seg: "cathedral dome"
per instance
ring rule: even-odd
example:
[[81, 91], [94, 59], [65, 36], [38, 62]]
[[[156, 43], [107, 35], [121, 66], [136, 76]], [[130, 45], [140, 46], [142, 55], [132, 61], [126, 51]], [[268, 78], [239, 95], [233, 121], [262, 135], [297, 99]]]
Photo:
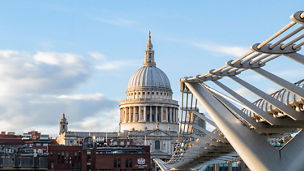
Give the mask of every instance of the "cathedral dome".
[[145, 58], [142, 67], [137, 70], [130, 78], [128, 85], [128, 88], [126, 92], [126, 100], [122, 100], [120, 103], [120, 132], [129, 131], [142, 131], [153, 130], [158, 129], [164, 131], [178, 131], [178, 102], [172, 99], [172, 95], [173, 93], [171, 89], [170, 82], [166, 74], [160, 69], [156, 67], [156, 63], [154, 59], [154, 53], [153, 46], [151, 40], [151, 34], [149, 31], [149, 37], [145, 52]]
[[159, 89], [167, 91], [171, 91], [171, 88], [169, 80], [165, 73], [160, 69], [155, 66], [143, 66], [134, 73], [131, 77], [128, 84], [128, 90], [143, 89]]
[[149, 35], [148, 44], [146, 45], [145, 58], [144, 62], [142, 67], [135, 72], [131, 77], [128, 84], [128, 91], [137, 90], [149, 89], [167, 91], [172, 91], [171, 89], [170, 82], [168, 78], [164, 72], [160, 69], [156, 67], [156, 64], [154, 60], [154, 53], [153, 46], [151, 40], [151, 35], [149, 31]]

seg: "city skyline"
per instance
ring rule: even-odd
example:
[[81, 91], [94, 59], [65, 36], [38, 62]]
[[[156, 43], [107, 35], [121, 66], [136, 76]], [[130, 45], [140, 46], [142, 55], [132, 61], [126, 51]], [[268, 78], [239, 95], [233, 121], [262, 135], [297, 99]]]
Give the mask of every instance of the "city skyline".
[[[71, 130], [102, 131], [118, 131], [119, 115], [119, 100], [123, 100], [130, 76], [141, 66], [144, 60], [144, 51], [150, 29], [152, 33], [152, 40], [154, 47], [156, 65], [168, 75], [174, 94], [173, 98], [179, 101], [179, 78], [208, 72], [208, 70], [222, 66], [227, 60], [236, 58], [248, 51], [251, 45], [264, 40], [290, 21], [288, 17], [299, 8], [301, 1], [283, 5], [283, 1], [263, 2], [264, 7], [258, 4], [239, 1], [218, 3], [212, 2], [196, 2], [192, 4], [167, 2], [146, 2], [129, 3], [122, 1], [119, 7], [116, 3], [93, 1], [88, 2], [56, 1], [48, 1], [44, 2], [34, 1], [21, 2], [11, 1], [3, 3], [0, 8], [0, 36], [2, 40], [0, 44], [0, 114], [0, 130], [25, 132], [33, 129], [52, 134], [58, 134], [58, 123], [62, 113], [66, 113]], [[287, 74], [304, 73], [303, 69], [290, 66], [289, 71], [280, 74]], [[280, 68], [273, 68], [275, 72], [280, 72]], [[258, 27], [268, 23], [269, 27]], [[290, 77], [291, 81], [299, 81]], [[185, 63], [191, 64], [190, 68]]]

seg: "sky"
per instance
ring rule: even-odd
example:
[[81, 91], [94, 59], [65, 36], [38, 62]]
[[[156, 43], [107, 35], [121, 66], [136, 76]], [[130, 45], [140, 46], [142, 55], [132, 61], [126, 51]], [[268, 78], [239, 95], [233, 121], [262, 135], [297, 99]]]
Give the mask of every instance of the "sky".
[[[278, 0], [262, 1], [189, 1], [163, 0], [147, 1], [143, 0], [113, 1], [90, 0], [86, 1], [60, 0], [48, 0], [40, 1], [36, 0], [18, 1], [0, 1], [0, 130], [20, 133], [32, 130], [36, 130], [56, 136], [59, 130], [58, 123], [62, 113], [65, 113], [69, 123], [69, 129], [77, 131], [118, 131], [119, 115], [119, 101], [124, 99], [129, 78], [136, 70], [142, 66], [149, 29], [152, 33], [152, 42], [154, 46], [156, 65], [166, 73], [170, 80], [175, 99], [180, 100], [179, 85], [179, 79], [186, 76], [192, 76], [206, 73], [211, 69], [223, 66], [226, 61], [239, 57], [250, 49], [251, 45], [263, 41], [291, 21], [288, 17], [295, 12], [303, 9], [303, 1], [282, 1]], [[273, 72], [287, 76], [292, 81], [297, 81], [296, 75], [304, 73], [300, 65], [287, 63], [286, 71], [282, 72], [280, 67], [272, 67]], [[263, 87], [265, 81], [258, 79], [249, 73], [248, 78], [256, 82], [257, 86]], [[236, 87], [235, 90], [246, 95], [246, 90]], [[267, 91], [275, 90], [275, 87], [267, 87]]]

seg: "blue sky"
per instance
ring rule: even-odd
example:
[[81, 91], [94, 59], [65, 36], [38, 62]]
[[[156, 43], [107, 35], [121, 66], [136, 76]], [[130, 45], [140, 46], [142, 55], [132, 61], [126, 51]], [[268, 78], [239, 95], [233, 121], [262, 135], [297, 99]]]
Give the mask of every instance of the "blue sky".
[[[252, 44], [263, 41], [290, 21], [289, 16], [303, 7], [303, 1], [238, 1], [108, 1], [74, 1], [70, 0], [34, 1], [12, 1], [0, 1], [0, 68], [0, 81], [4, 83], [0, 88], [0, 130], [20, 132], [35, 129], [53, 134], [58, 132], [58, 121], [62, 112], [66, 113], [72, 130], [108, 131], [117, 130], [119, 120], [118, 105], [120, 100], [124, 99], [129, 77], [142, 65], [149, 30], [151, 30], [157, 66], [169, 76], [175, 99], [179, 99], [179, 81], [180, 77], [202, 74], [213, 68], [221, 67], [227, 60], [234, 59], [249, 50]], [[292, 67], [289, 72], [293, 72], [296, 68]], [[279, 68], [273, 69], [279, 72]]]

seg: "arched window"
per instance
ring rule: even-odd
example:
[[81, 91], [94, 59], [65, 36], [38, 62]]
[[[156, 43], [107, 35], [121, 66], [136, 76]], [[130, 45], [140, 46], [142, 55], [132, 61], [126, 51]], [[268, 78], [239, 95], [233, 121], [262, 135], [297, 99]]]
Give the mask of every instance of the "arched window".
[[155, 140], [155, 150], [160, 150], [160, 141], [159, 140]]

